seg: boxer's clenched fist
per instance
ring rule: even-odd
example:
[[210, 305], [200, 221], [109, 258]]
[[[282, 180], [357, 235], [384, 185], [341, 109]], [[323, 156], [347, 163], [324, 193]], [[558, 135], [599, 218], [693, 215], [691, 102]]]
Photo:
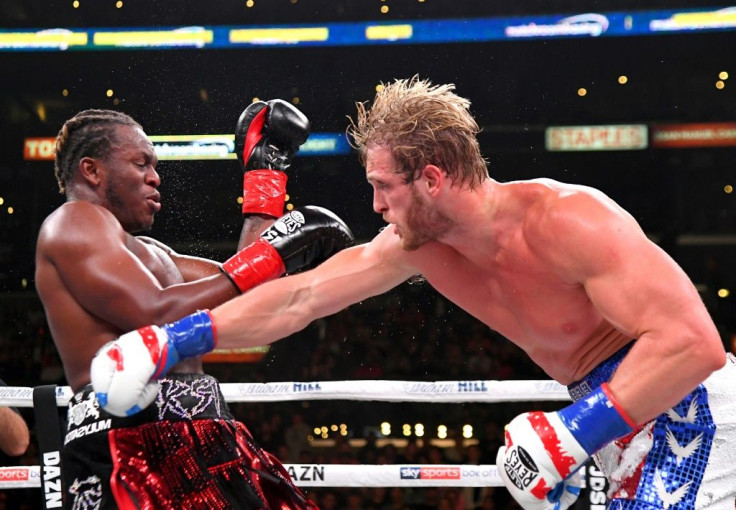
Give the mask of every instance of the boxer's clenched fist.
[[181, 360], [211, 351], [215, 345], [215, 337], [210, 314], [206, 311], [199, 311], [180, 320], [162, 327], [148, 326], [125, 334], [113, 341], [109, 342], [99, 349], [92, 361], [90, 373], [92, 387], [101, 406], [110, 413], [117, 416], [127, 416], [137, 413], [152, 403], [158, 392], [159, 387], [156, 380], [163, 376]]
[[581, 481], [577, 469], [588, 459], [588, 455], [566, 428], [559, 420], [557, 413], [534, 412], [519, 415], [506, 426], [506, 446], [500, 448], [497, 457], [497, 467], [504, 484], [520, 506], [526, 510], [564, 510], [574, 503], [580, 491]]
[[312, 268], [343, 249], [354, 245], [355, 239], [349, 228], [337, 215], [326, 209], [314, 206], [305, 206], [291, 211], [280, 218], [262, 233], [259, 239], [223, 263], [222, 271], [229, 276], [238, 289], [243, 292], [259, 284], [287, 273], [293, 273]]
[[558, 412], [547, 413], [531, 412], [518, 415], [505, 428], [505, 446], [500, 448], [497, 457], [497, 467], [504, 484], [515, 499], [526, 510], [564, 510], [574, 503], [580, 491], [581, 484], [578, 471], [590, 456], [610, 442], [631, 432], [636, 425], [616, 403], [606, 382], [590, 394]]
[[278, 217], [282, 214], [285, 198], [287, 177], [284, 171], [290, 166], [293, 156], [308, 137], [310, 127], [308, 119], [294, 106], [280, 99], [275, 99], [267, 102], [259, 101], [250, 104], [242, 113], [237, 122], [235, 130], [235, 151], [244, 173], [242, 213], [267, 215], [273, 217]]

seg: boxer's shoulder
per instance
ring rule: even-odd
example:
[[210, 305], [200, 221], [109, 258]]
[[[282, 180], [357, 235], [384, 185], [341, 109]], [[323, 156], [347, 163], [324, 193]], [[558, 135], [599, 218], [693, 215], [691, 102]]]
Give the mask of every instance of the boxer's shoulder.
[[72, 201], [64, 204], [51, 213], [44, 221], [39, 231], [38, 242], [38, 249], [55, 251], [67, 248], [101, 245], [104, 238], [116, 238], [122, 240], [127, 236], [121, 225], [108, 209], [85, 201]]
[[103, 207], [84, 200], [68, 201], [63, 204], [46, 217], [42, 226], [42, 231], [48, 234], [52, 234], [56, 233], [63, 234], [59, 229], [70, 229], [81, 230], [79, 226], [91, 226], [99, 228], [107, 228], [122, 229], [120, 223], [110, 211]]

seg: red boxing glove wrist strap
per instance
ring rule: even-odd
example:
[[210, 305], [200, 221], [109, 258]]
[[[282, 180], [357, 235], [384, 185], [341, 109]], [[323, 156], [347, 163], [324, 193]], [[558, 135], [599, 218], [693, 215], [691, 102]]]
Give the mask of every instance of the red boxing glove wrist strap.
[[264, 282], [281, 276], [285, 271], [285, 267], [281, 257], [272, 245], [263, 239], [258, 240], [244, 248], [224, 263], [221, 269], [229, 276], [240, 291], [244, 292]]
[[285, 200], [287, 176], [284, 172], [275, 170], [264, 169], [262, 170], [254, 170], [245, 172], [243, 186], [243, 199], [242, 210], [244, 214], [252, 213], [265, 214], [277, 218], [283, 214]]

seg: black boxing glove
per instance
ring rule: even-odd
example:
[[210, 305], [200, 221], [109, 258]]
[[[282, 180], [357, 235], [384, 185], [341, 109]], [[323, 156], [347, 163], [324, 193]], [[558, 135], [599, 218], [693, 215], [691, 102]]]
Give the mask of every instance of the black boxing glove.
[[308, 119], [290, 103], [279, 99], [275, 99], [267, 102], [259, 101], [253, 103], [246, 108], [238, 119], [235, 130], [235, 152], [244, 172], [243, 199], [243, 214], [264, 214], [275, 218], [282, 214], [285, 200], [287, 176], [284, 172], [291, 164], [291, 160], [298, 149], [307, 139], [310, 127]]
[[292, 273], [314, 267], [343, 249], [355, 244], [354, 236], [348, 227], [337, 215], [326, 209], [314, 206], [306, 206], [294, 210], [284, 215], [263, 232], [258, 240], [241, 250], [223, 264], [221, 269], [228, 275], [242, 293], [259, 284], [287, 273]]

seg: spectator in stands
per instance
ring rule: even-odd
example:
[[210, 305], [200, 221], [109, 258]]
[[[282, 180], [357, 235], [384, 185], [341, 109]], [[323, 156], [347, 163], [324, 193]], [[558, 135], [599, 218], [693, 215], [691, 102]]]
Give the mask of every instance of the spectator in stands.
[[[30, 435], [28, 427], [25, 421], [15, 408], [7, 407], [0, 407], [0, 450], [9, 457], [18, 457], [24, 454], [28, 447], [30, 440]], [[6, 384], [0, 379], [0, 386], [6, 386]]]

